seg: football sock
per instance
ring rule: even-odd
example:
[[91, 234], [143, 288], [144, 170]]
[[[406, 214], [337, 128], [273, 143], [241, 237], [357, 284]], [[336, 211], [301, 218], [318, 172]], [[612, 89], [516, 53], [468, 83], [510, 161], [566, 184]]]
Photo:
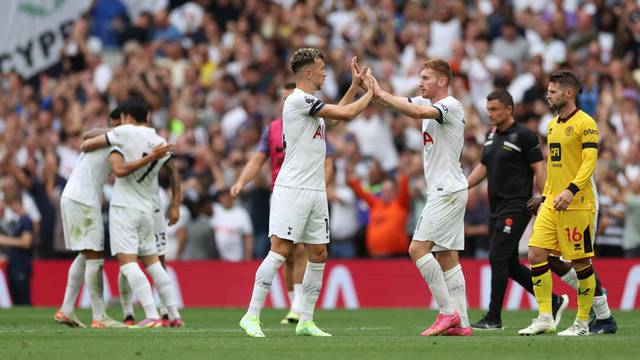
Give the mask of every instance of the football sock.
[[302, 284], [302, 300], [300, 318], [301, 322], [313, 320], [314, 309], [319, 296], [322, 285], [322, 279], [325, 266], [325, 263], [313, 263], [308, 260]]
[[61, 309], [65, 314], [70, 314], [73, 310], [78, 297], [81, 286], [83, 285], [85, 273], [85, 257], [83, 254], [79, 253], [75, 258], [68, 270], [68, 276], [67, 285]]
[[106, 312], [104, 300], [103, 283], [103, 273], [104, 259], [94, 259], [92, 260], [86, 260], [85, 281], [86, 288], [89, 293], [91, 303], [93, 318], [95, 320], [103, 320], [106, 316]]
[[548, 261], [531, 265], [531, 269], [534, 294], [539, 307], [539, 311], [540, 315], [548, 315], [552, 314], [552, 278]]
[[459, 313], [461, 321], [460, 326], [463, 327], [469, 327], [470, 325], [467, 313], [466, 285], [464, 276], [460, 263], [453, 268], [443, 273], [450, 298], [456, 311]]
[[429, 288], [438, 306], [440, 313], [450, 315], [454, 313], [453, 305], [450, 297], [441, 267], [435, 258], [430, 252], [416, 261], [416, 266]]
[[247, 313], [250, 316], [260, 316], [261, 309], [263, 308], [266, 298], [272, 284], [274, 278], [278, 270], [285, 260], [284, 257], [272, 251], [270, 251], [261, 264], [256, 272], [253, 291], [250, 303]]
[[293, 293], [294, 293], [293, 297], [293, 301], [291, 309], [291, 311], [297, 314], [300, 314], [302, 305], [303, 295], [303, 288], [302, 284], [294, 284], [293, 286], [294, 288]]
[[147, 279], [142, 270], [136, 262], [132, 262], [121, 266], [120, 268], [122, 273], [123, 273], [131, 287], [133, 293], [139, 301], [145, 312], [146, 318], [153, 319], [159, 319], [159, 315], [154, 303], [151, 287]]
[[146, 268], [147, 272], [153, 280], [156, 289], [162, 302], [165, 306], [171, 320], [179, 318], [181, 317], [177, 309], [172, 285], [168, 274], [162, 266], [160, 262], [156, 262]]
[[594, 296], [592, 304], [593, 309], [596, 315], [596, 318], [601, 320], [610, 318], [611, 314], [610, 310], [606, 296], [602, 295], [603, 296]]
[[122, 271], [120, 271], [118, 277], [118, 284], [120, 296], [120, 301], [124, 317], [130, 316], [134, 316], [133, 303], [133, 293], [127, 279]]
[[577, 318], [580, 320], [588, 320], [595, 291], [596, 283], [593, 267], [590, 264], [589, 266], [576, 272], [578, 280], [578, 287], [577, 291], [578, 295], [578, 311]]

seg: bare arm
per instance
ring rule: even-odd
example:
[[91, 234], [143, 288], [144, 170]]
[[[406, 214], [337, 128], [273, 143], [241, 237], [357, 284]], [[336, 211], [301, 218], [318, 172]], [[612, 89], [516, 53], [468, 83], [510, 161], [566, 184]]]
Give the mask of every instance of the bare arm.
[[20, 237], [12, 237], [0, 235], [0, 245], [8, 246], [13, 247], [25, 249], [31, 248], [33, 237], [33, 233], [28, 231], [24, 231]]
[[487, 170], [485, 165], [481, 163], [479, 163], [473, 170], [470, 174], [467, 179], [468, 183], [468, 189], [470, 189], [474, 187], [479, 184], [482, 180], [486, 178], [486, 176]]
[[327, 156], [325, 159], [324, 167], [325, 181], [326, 186], [327, 186], [333, 182], [334, 172], [335, 174], [334, 167], [334, 160], [333, 156]]
[[348, 121], [362, 112], [370, 102], [373, 96], [373, 91], [371, 70], [369, 69], [366, 74], [367, 92], [358, 100], [347, 105], [331, 105], [327, 104], [317, 112], [317, 116], [330, 119]]
[[252, 181], [258, 174], [262, 165], [266, 162], [267, 158], [266, 154], [265, 154], [260, 151], [256, 151], [247, 163], [243, 168], [239, 177], [236, 181], [231, 188], [230, 192], [233, 197], [236, 197], [248, 182]]
[[92, 138], [102, 135], [103, 135], [111, 129], [107, 128], [95, 128], [97, 129], [92, 129], [87, 131], [82, 134], [82, 139], [83, 141]]
[[154, 161], [156, 161], [162, 157], [168, 152], [173, 149], [174, 145], [172, 144], [166, 144], [154, 148], [150, 154], [146, 155], [139, 159], [130, 162], [126, 162], [122, 154], [115, 151], [109, 155], [109, 161], [112, 167], [112, 171], [116, 177], [125, 177], [137, 170]]
[[86, 152], [94, 151], [95, 150], [106, 147], [110, 145], [108, 140], [106, 134], [104, 135], [99, 135], [83, 141], [81, 145], [81, 151]]
[[185, 248], [187, 239], [186, 234], [186, 230], [183, 226], [183, 228], [179, 228], [176, 233], [176, 236], [178, 240], [177, 259], [181, 259], [183, 255]]
[[169, 161], [165, 165], [169, 173], [170, 184], [171, 190], [171, 202], [169, 206], [168, 213], [168, 217], [170, 227], [171, 226], [177, 223], [180, 217], [181, 190], [181, 180], [179, 172], [177, 168], [173, 162]]
[[375, 99], [386, 107], [390, 107], [405, 115], [406, 115], [415, 119], [436, 119], [440, 116], [440, 112], [435, 107], [415, 104], [407, 101], [407, 98], [395, 96], [383, 90], [381, 90], [376, 93], [377, 98]]

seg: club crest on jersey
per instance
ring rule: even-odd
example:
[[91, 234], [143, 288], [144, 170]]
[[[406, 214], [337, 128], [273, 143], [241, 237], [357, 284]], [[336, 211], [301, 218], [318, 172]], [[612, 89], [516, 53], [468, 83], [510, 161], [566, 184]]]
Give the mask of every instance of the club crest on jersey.
[[325, 138], [325, 128], [323, 124], [320, 124], [316, 130], [313, 137], [314, 139], [317, 137], [324, 140]]
[[306, 103], [308, 104], [312, 104], [316, 101], [315, 100], [314, 98], [309, 96], [305, 96], [304, 98]]
[[507, 138], [510, 142], [514, 143], [516, 142], [518, 138], [518, 134], [516, 133], [511, 133], [513, 134], [509, 134]]
[[574, 130], [572, 126], [568, 126], [564, 131], [565, 135], [567, 136], [571, 136], [574, 132]]
[[511, 233], [513, 223], [513, 219], [511, 218], [506, 218], [504, 222], [505, 224], [504, 229], [503, 227], [503, 232], [509, 234]]

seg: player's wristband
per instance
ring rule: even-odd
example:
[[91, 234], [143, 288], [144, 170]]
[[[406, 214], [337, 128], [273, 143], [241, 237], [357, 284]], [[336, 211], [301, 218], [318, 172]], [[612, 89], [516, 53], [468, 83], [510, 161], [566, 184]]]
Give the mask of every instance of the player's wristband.
[[575, 196], [577, 192], [579, 192], [580, 189], [574, 184], [572, 183], [571, 182], [567, 188], [567, 190], [571, 191], [574, 196]]

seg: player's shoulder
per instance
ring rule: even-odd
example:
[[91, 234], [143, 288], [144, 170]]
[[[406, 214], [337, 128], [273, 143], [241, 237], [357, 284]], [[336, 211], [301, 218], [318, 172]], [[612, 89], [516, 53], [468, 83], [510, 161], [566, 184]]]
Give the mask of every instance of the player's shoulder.
[[597, 124], [594, 118], [590, 115], [582, 110], [580, 110], [576, 113], [576, 117], [583, 127], [594, 127], [594, 125], [597, 129]]
[[463, 109], [462, 103], [457, 99], [450, 95], [434, 103], [436, 104], [446, 113], [450, 113], [460, 111]]

